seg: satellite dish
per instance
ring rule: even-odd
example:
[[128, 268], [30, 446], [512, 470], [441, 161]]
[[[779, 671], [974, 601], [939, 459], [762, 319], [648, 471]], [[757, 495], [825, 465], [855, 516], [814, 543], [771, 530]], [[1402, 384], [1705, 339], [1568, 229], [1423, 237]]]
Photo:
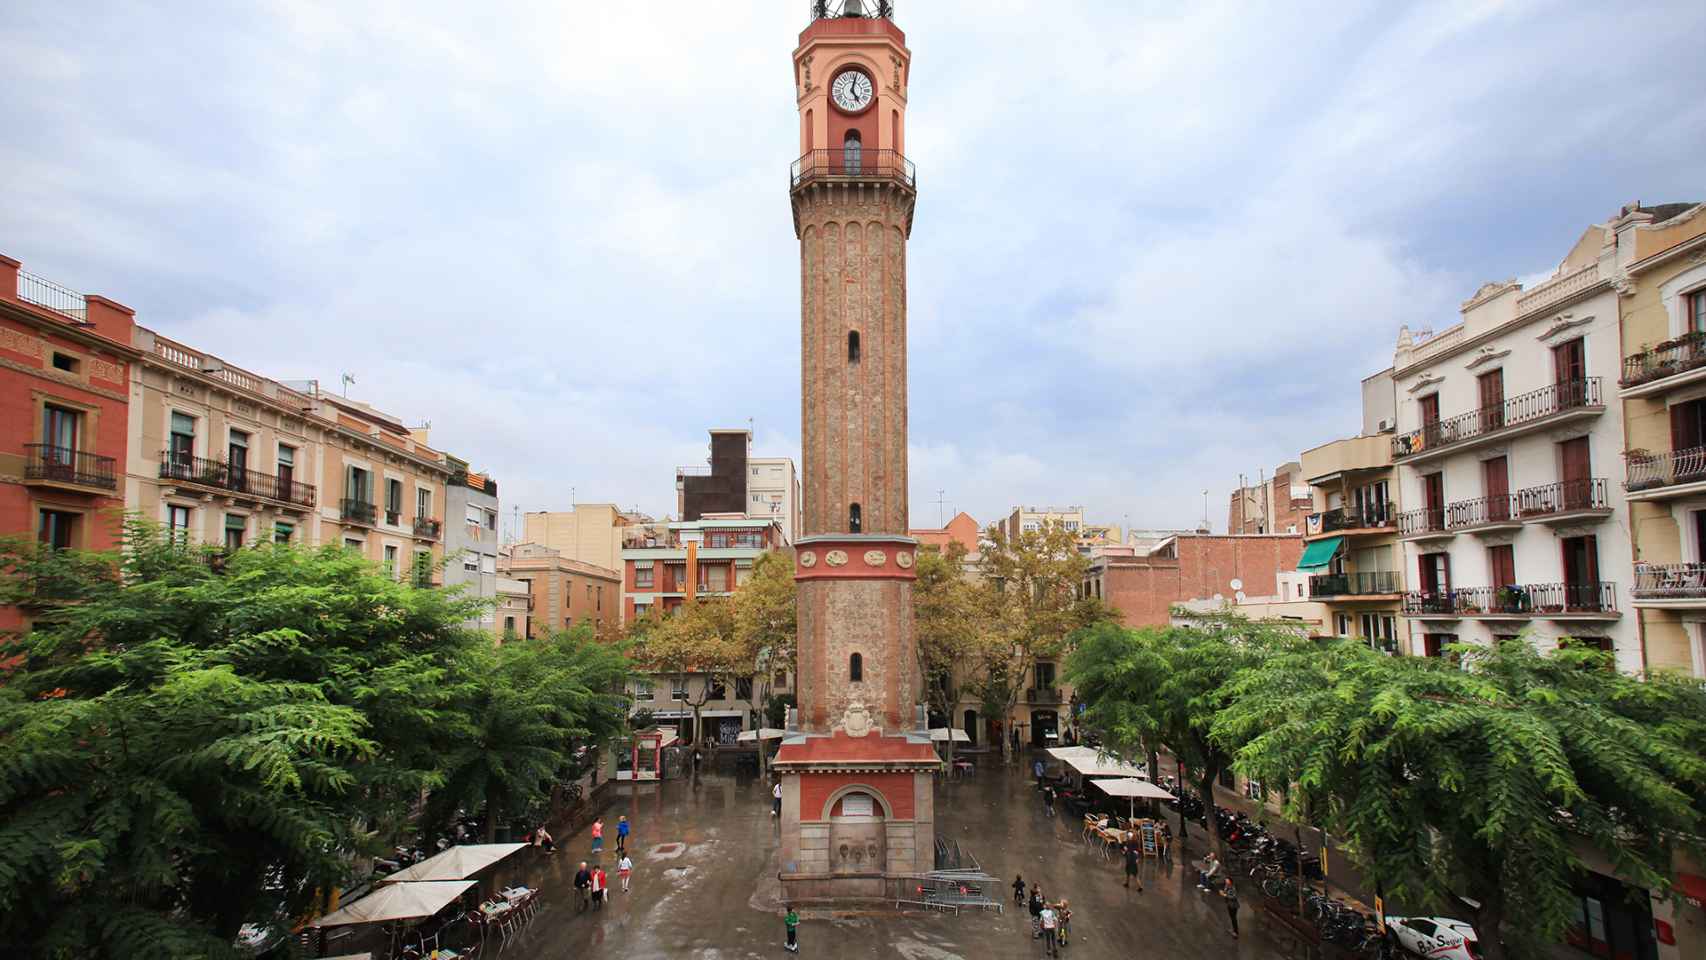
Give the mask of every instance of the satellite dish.
[[1246, 598], [1246, 595], [1241, 589], [1235, 593], [1235, 600], [1241, 604], [1245, 602]]
[[1235, 578], [1230, 581], [1230, 587], [1235, 591], [1241, 591], [1243, 588], [1243, 584], [1240, 578]]

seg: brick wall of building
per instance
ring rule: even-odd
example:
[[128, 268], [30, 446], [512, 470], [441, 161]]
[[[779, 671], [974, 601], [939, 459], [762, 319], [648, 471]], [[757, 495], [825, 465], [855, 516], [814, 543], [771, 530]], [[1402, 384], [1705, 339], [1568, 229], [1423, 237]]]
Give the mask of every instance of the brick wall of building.
[[1295, 569], [1303, 548], [1301, 536], [1195, 536], [1178, 537], [1177, 559], [1158, 557], [1103, 557], [1100, 589], [1103, 599], [1119, 611], [1128, 627], [1168, 624], [1171, 604], [1179, 601], [1223, 595], [1230, 599], [1236, 592], [1230, 581], [1241, 580], [1243, 592], [1252, 597], [1277, 594], [1277, 572]]

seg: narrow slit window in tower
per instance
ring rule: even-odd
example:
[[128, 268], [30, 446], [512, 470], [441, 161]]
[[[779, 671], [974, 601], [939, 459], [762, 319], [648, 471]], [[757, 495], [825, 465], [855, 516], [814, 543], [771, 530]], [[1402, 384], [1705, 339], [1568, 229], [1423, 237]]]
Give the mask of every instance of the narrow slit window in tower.
[[855, 652], [850, 655], [849, 664], [849, 678], [851, 682], [862, 682], [862, 654]]
[[862, 513], [860, 504], [856, 503], [852, 503], [849, 508], [849, 532], [854, 533], [860, 533], [862, 528]]
[[848, 334], [848, 361], [852, 364], [856, 364], [860, 362], [861, 356], [861, 348], [860, 335], [858, 331], [850, 331]]

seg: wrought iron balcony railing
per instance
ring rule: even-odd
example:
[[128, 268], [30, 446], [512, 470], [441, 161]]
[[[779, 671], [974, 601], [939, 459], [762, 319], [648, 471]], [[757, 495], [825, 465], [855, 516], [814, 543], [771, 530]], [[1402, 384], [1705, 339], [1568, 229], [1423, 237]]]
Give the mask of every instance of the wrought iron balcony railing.
[[891, 181], [915, 189], [916, 183], [914, 164], [897, 151], [890, 149], [857, 149], [835, 148], [808, 151], [791, 165], [791, 187], [796, 188], [814, 181], [840, 178]]
[[33, 443], [24, 445], [26, 454], [25, 481], [47, 481], [108, 490], [117, 490], [116, 463], [114, 458], [84, 452], [58, 445]]
[[1443, 506], [1438, 508], [1425, 508], [1403, 512], [1397, 516], [1400, 535], [1407, 536], [1443, 532], [1448, 529], [1446, 521], [1447, 511]]
[[1603, 581], [1586, 581], [1573, 583], [1524, 584], [1499, 587], [1459, 587], [1441, 591], [1413, 591], [1405, 595], [1402, 608], [1405, 615], [1496, 616], [1549, 616], [1616, 612], [1615, 584]]
[[1590, 377], [1579, 380], [1563, 381], [1506, 399], [1502, 403], [1481, 408], [1446, 419], [1424, 424], [1421, 428], [1392, 438], [1392, 454], [1394, 458], [1410, 457], [1421, 453], [1462, 443], [1491, 434], [1508, 427], [1541, 420], [1569, 410], [1602, 405], [1600, 377]]
[[1359, 529], [1377, 529], [1395, 526], [1396, 515], [1385, 503], [1374, 507], [1356, 508], [1341, 508], [1325, 511], [1317, 515], [1320, 523], [1319, 531], [1323, 533], [1340, 530]]
[[1446, 506], [1446, 525], [1448, 529], [1465, 528], [1498, 523], [1507, 523], [1518, 517], [1515, 495], [1505, 494], [1452, 502]]
[[1706, 481], [1706, 445], [1656, 453], [1641, 450], [1626, 451], [1626, 473], [1625, 490], [1633, 492], [1680, 484]]
[[1399, 589], [1397, 572], [1391, 571], [1374, 571], [1346, 574], [1327, 574], [1311, 576], [1309, 580], [1309, 592], [1311, 597], [1324, 598], [1352, 596], [1366, 596], [1397, 593]]
[[316, 488], [287, 478], [234, 465], [222, 460], [189, 456], [164, 450], [160, 456], [159, 477], [183, 483], [191, 483], [311, 507], [316, 504]]
[[362, 500], [343, 497], [340, 501], [340, 510], [341, 520], [369, 525], [374, 525], [377, 509], [375, 504]]
[[417, 537], [436, 539], [440, 536], [441, 522], [437, 519], [421, 517], [416, 517], [413, 522], [413, 533]]
[[1706, 563], [1655, 564], [1639, 562], [1634, 564], [1635, 581], [1632, 595], [1637, 599], [1706, 599]]
[[1585, 510], [1609, 510], [1605, 478], [1581, 478], [1556, 482], [1523, 489], [1516, 494], [1518, 510], [1524, 519]]
[[1059, 687], [1043, 687], [1041, 688], [1029, 688], [1026, 692], [1026, 702], [1033, 704], [1057, 704], [1063, 702], [1061, 690]]
[[1624, 359], [1620, 386], [1632, 387], [1659, 380], [1706, 365], [1706, 333], [1690, 332], [1680, 337], [1657, 345], [1647, 350]]

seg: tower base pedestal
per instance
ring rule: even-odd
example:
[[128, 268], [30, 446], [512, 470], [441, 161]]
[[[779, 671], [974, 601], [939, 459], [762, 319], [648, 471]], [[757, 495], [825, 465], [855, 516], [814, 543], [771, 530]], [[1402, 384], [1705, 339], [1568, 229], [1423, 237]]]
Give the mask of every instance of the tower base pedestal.
[[856, 738], [839, 731], [829, 735], [799, 735], [784, 741], [773, 764], [782, 786], [780, 878], [784, 901], [893, 898], [896, 881], [934, 869], [934, 775], [941, 763], [927, 737], [871, 733]]

